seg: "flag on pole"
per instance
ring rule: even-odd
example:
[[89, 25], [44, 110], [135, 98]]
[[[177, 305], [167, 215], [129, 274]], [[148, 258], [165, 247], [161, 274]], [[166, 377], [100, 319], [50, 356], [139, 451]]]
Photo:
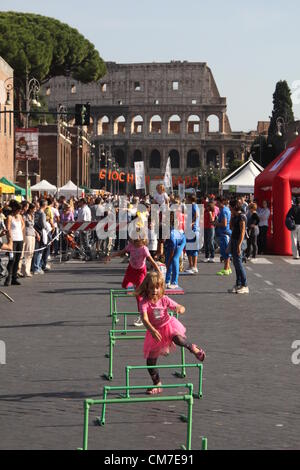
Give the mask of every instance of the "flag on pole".
[[171, 166], [171, 162], [170, 157], [168, 157], [164, 178], [164, 184], [166, 188], [170, 188], [172, 192], [173, 190], [172, 179]]
[[181, 183], [178, 183], [178, 193], [181, 200], [184, 200], [185, 196], [185, 182]]
[[135, 179], [136, 189], [145, 189], [146, 191], [145, 176], [144, 161], [139, 161], [134, 163], [135, 171]]

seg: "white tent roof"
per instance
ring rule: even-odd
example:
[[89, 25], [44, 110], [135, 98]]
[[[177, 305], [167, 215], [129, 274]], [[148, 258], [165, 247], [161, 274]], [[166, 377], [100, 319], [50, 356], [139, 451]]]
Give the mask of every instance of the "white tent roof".
[[[60, 195], [73, 196], [77, 196], [77, 186], [70, 180], [62, 187], [58, 190]], [[78, 189], [78, 195], [80, 195], [81, 196], [84, 191], [83, 189], [79, 188]]]
[[40, 181], [40, 182], [33, 186], [31, 186], [31, 191], [45, 192], [52, 193], [56, 193], [57, 191], [57, 187], [51, 184], [47, 181], [45, 180]]
[[236, 192], [239, 193], [254, 193], [255, 178], [265, 169], [256, 162], [251, 158], [236, 170], [221, 181], [219, 185], [221, 189], [225, 190], [229, 190], [231, 186], [236, 186]]

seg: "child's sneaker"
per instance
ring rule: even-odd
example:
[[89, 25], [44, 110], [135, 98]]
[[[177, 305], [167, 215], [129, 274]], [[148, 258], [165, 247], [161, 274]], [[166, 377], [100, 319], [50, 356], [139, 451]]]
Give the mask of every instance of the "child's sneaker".
[[223, 269], [221, 270], [216, 274], [219, 276], [227, 276], [231, 274], [232, 274], [232, 270], [231, 269], [227, 270]]
[[139, 316], [135, 322], [134, 321], [134, 326], [139, 327], [143, 326], [143, 323], [140, 316]]
[[205, 352], [200, 348], [197, 345], [193, 344], [192, 345], [192, 352], [195, 356], [200, 362], [203, 362], [206, 356]]

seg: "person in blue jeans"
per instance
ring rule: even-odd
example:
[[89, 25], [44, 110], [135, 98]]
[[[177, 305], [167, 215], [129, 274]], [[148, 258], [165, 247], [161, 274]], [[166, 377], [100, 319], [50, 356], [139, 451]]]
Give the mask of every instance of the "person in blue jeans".
[[242, 205], [237, 201], [233, 200], [230, 204], [232, 214], [231, 223], [232, 234], [230, 244], [231, 242], [231, 250], [232, 258], [236, 273], [236, 283], [234, 287], [228, 291], [229, 293], [244, 294], [249, 294], [249, 289], [247, 283], [247, 277], [245, 269], [243, 265], [243, 253], [242, 246], [245, 236], [247, 219], [245, 215], [242, 211]]
[[220, 248], [220, 254], [224, 261], [224, 269], [221, 269], [216, 275], [222, 276], [226, 276], [231, 275], [232, 271], [230, 267], [230, 262], [229, 243], [231, 234], [230, 223], [231, 216], [231, 212], [228, 206], [228, 198], [222, 197], [219, 202], [220, 210], [216, 224], [216, 234]]
[[199, 252], [200, 238], [200, 211], [198, 206], [196, 203], [197, 199], [194, 194], [190, 194], [187, 199], [187, 203], [191, 205], [191, 211], [188, 211], [186, 224], [191, 226], [190, 227], [194, 234], [193, 238], [186, 240], [186, 253], [188, 257], [189, 263], [189, 267], [186, 271], [186, 273], [191, 274], [197, 274], [198, 272], [197, 264]]
[[170, 238], [165, 241], [164, 247], [165, 253], [166, 269], [167, 269], [165, 282], [167, 287], [171, 288], [177, 288], [178, 286], [179, 269], [180, 261], [180, 257], [186, 244], [186, 238], [184, 233], [176, 228], [175, 227], [175, 219], [174, 212], [170, 212]]

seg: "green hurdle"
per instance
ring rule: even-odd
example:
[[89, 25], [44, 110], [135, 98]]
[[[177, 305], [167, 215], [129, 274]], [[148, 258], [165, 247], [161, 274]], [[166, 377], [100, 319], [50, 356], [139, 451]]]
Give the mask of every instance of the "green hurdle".
[[[137, 335], [137, 330], [109, 330], [109, 352], [108, 356], [109, 360], [109, 372], [106, 376], [109, 381], [113, 380], [113, 375], [114, 353], [114, 348], [117, 341], [124, 340], [122, 341], [129, 340], [144, 340], [146, 336]], [[186, 374], [185, 359], [185, 352], [183, 347], [181, 347], [181, 373], [176, 374], [181, 378], [185, 378]], [[146, 333], [147, 330], [138, 330], [138, 333]]]
[[[126, 366], [125, 368], [126, 384], [126, 398], [130, 398], [130, 371], [133, 370], [146, 370], [155, 368], [158, 369], [172, 369], [177, 368], [182, 366], [177, 364], [173, 364], [171, 365], [165, 365], [145, 366], [147, 365], [139, 366]], [[198, 392], [196, 396], [196, 397], [200, 399], [203, 395], [202, 391], [203, 379], [203, 364], [198, 363], [196, 364], [185, 364], [185, 368], [198, 368], [199, 372], [198, 387]]]
[[[193, 396], [193, 386], [192, 382], [187, 384], [170, 384], [158, 386], [151, 385], [139, 386], [112, 386], [114, 387], [108, 386], [104, 386], [103, 391], [103, 400], [107, 399], [108, 392], [113, 391], [119, 391], [126, 390], [125, 398], [131, 398], [127, 393], [131, 390], [141, 390], [157, 388], [165, 389], [176, 388], [187, 388], [189, 395]], [[101, 418], [98, 416], [97, 421], [100, 426], [104, 426], [105, 424], [106, 405], [105, 402], [102, 406], [102, 413]], [[122, 394], [121, 397], [125, 397]], [[186, 421], [187, 417], [185, 420]]]
[[83, 447], [79, 450], [88, 450], [88, 437], [89, 415], [89, 411], [92, 406], [99, 405], [122, 404], [143, 403], [174, 402], [178, 402], [182, 401], [186, 402], [188, 407], [187, 420], [187, 425], [186, 446], [180, 446], [186, 450], [191, 450], [192, 442], [192, 421], [193, 401], [194, 399], [192, 395], [186, 395], [182, 396], [169, 396], [133, 398], [125, 398], [103, 399], [98, 400], [88, 399], [84, 400], [84, 416], [83, 439]]

